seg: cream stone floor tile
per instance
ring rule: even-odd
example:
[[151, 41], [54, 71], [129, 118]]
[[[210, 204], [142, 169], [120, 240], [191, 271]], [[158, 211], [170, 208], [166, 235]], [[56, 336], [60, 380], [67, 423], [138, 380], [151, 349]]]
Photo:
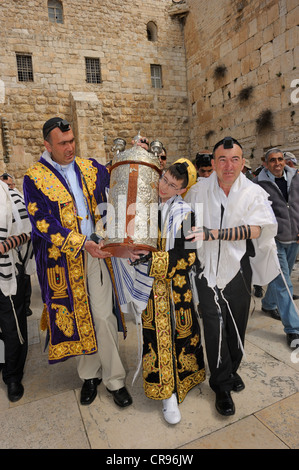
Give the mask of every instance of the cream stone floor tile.
[[[76, 366], [76, 362], [75, 358], [71, 358], [63, 363], [49, 365], [47, 355], [40, 354], [40, 344], [34, 344], [29, 347], [27, 359], [24, 371], [23, 383], [24, 389], [24, 394], [21, 400], [16, 403], [6, 403], [11, 407], [16, 407], [25, 403], [37, 400], [68, 390], [77, 389], [82, 383], [78, 376]], [[1, 402], [5, 409], [6, 391], [6, 385], [0, 380], [0, 410], [2, 409]], [[5, 395], [2, 401], [2, 395]]]
[[288, 449], [288, 447], [265, 426], [257, 419], [253, 416], [249, 416], [218, 431], [182, 446], [181, 449]]
[[33, 403], [25, 404], [6, 411], [0, 412], [0, 449], [7, 449], [88, 449], [89, 445], [73, 391], [69, 391], [49, 398], [36, 401]]
[[256, 413], [256, 417], [276, 435], [292, 449], [299, 449], [299, 392], [273, 405]]
[[299, 345], [295, 351], [288, 346], [286, 339], [286, 335], [283, 330], [282, 322], [273, 319], [271, 323], [264, 327], [247, 332], [246, 338], [248, 342], [254, 344], [262, 349], [272, 356], [299, 372]]
[[[133, 405], [124, 409], [120, 409], [115, 405], [111, 396], [101, 383], [97, 399], [90, 407], [80, 407], [87, 434], [92, 448], [97, 449], [144, 449], [151, 448], [160, 449], [165, 448], [174, 449], [229, 425], [298, 391], [298, 383], [299, 375], [291, 368], [280, 362], [251, 343], [246, 342], [246, 358], [243, 362], [240, 371], [246, 385], [245, 391], [233, 395], [236, 407], [236, 414], [231, 417], [222, 417], [216, 412], [214, 403], [215, 397], [208, 384], [208, 380], [191, 390], [180, 407], [182, 418], [181, 422], [174, 426], [168, 425], [164, 420], [161, 409], [162, 403], [145, 398], [140, 375], [132, 388], [131, 382], [135, 371], [137, 346], [135, 325], [128, 323], [128, 337], [121, 345], [121, 349], [128, 372], [127, 379], [127, 385], [133, 397]], [[79, 402], [79, 389], [76, 396]]]

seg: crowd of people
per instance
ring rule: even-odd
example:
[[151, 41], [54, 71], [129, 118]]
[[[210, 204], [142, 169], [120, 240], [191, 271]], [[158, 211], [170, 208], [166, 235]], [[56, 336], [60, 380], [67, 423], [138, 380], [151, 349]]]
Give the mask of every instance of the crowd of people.
[[[223, 416], [235, 414], [235, 406], [231, 392], [241, 392], [246, 386], [238, 372], [242, 358], [252, 292], [265, 286], [266, 292], [262, 299], [262, 310], [282, 322], [288, 345], [293, 349], [299, 339], [299, 317], [290, 276], [298, 253], [299, 213], [299, 179], [296, 156], [277, 148], [266, 151], [261, 168], [253, 172], [249, 161], [244, 158], [242, 145], [233, 137], [225, 137], [216, 143], [211, 153], [199, 152], [193, 162], [183, 157], [167, 166], [167, 153], [164, 146], [159, 156], [160, 166], [157, 251], [131, 250], [129, 260], [120, 260], [128, 266], [126, 302], [135, 304], [130, 291], [138, 284], [145, 308], [133, 307], [142, 326], [142, 370], [144, 391], [147, 397], [162, 402], [162, 413], [167, 423], [175, 424], [181, 421], [179, 406], [191, 389], [206, 379], [205, 358], [209, 368], [209, 384], [215, 395], [215, 408]], [[27, 333], [27, 318], [30, 314], [30, 275], [36, 268], [43, 304], [42, 323], [47, 331], [49, 363], [53, 364], [76, 356], [77, 372], [82, 381], [80, 405], [90, 405], [97, 396], [97, 387], [102, 382], [119, 407], [132, 405], [132, 397], [126, 386], [126, 372], [119, 349], [118, 334], [127, 335], [125, 316], [122, 310], [115, 280], [119, 274], [103, 241], [93, 237], [100, 217], [96, 209], [99, 204], [108, 202], [110, 170], [91, 158], [78, 158], [75, 152], [75, 137], [68, 121], [59, 117], [54, 117], [45, 122], [42, 130], [45, 149], [40, 159], [27, 170], [23, 184], [24, 195], [16, 190], [13, 177], [5, 172], [0, 178], [0, 292], [1, 304], [0, 329], [5, 348], [5, 362], [0, 365], [10, 401], [18, 401], [24, 394], [22, 382], [28, 346]], [[131, 142], [149, 151], [149, 141], [145, 136]]]

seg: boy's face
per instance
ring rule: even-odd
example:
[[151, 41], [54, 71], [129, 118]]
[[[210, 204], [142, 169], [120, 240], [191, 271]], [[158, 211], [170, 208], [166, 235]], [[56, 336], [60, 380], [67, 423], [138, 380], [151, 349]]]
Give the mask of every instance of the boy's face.
[[167, 171], [161, 178], [159, 182], [159, 195], [162, 202], [166, 202], [169, 199], [175, 195], [179, 195], [184, 193], [186, 189], [182, 188], [182, 184], [183, 180], [178, 180], [175, 178]]

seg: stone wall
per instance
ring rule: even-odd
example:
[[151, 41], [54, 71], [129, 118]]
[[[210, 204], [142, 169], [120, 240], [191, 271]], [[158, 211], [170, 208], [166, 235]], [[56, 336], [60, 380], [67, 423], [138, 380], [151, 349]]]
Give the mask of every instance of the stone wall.
[[191, 151], [193, 155], [201, 148], [211, 149], [216, 142], [226, 135], [232, 135], [244, 145], [246, 158], [250, 158], [254, 168], [260, 164], [261, 157], [266, 149], [275, 146], [292, 151], [299, 157], [299, 109], [295, 99], [296, 87], [299, 82], [299, 50], [298, 28], [299, 7], [297, 0], [269, 0], [265, 1], [233, 0], [186, 0], [190, 11], [186, 19], [185, 30], [185, 44], [186, 48], [189, 104]]
[[[20, 180], [32, 161], [38, 159], [43, 149], [41, 128], [45, 120], [55, 115], [65, 116], [72, 124], [76, 133], [78, 155], [95, 157], [103, 164], [111, 158], [111, 147], [116, 137], [123, 137], [129, 143], [139, 130], [151, 140], [158, 139], [167, 147], [170, 161], [178, 156], [189, 155], [189, 132], [184, 41], [183, 29], [178, 17], [168, 15], [169, 0], [131, 0], [127, 3], [122, 0], [97, 1], [91, 0], [63, 0], [64, 24], [53, 24], [48, 20], [47, 0], [14, 1], [0, 0], [0, 33], [1, 45], [0, 76], [5, 84], [6, 92], [5, 102], [0, 105], [0, 115], [8, 119], [13, 156], [6, 168]], [[34, 82], [19, 82], [17, 76], [16, 53], [32, 54]], [[90, 84], [86, 82], [85, 67], [85, 57], [101, 59], [102, 84]], [[151, 86], [150, 64], [162, 65], [163, 88], [155, 89]], [[151, 20], [157, 25], [157, 41], [149, 41], [147, 35], [147, 24]]]

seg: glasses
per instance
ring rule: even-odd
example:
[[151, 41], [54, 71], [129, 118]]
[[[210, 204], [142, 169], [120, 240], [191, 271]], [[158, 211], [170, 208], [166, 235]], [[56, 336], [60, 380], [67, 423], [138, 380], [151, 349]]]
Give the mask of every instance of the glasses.
[[280, 162], [284, 161], [284, 158], [280, 157], [276, 158], [272, 158], [268, 161], [271, 163], [273, 163], [277, 161]]
[[182, 188], [179, 188], [172, 183], [169, 183], [166, 177], [164, 175], [161, 179], [164, 183], [165, 184], [169, 187], [174, 190], [179, 190]]
[[160, 155], [159, 158], [164, 161], [166, 160], [166, 156], [164, 155]]

